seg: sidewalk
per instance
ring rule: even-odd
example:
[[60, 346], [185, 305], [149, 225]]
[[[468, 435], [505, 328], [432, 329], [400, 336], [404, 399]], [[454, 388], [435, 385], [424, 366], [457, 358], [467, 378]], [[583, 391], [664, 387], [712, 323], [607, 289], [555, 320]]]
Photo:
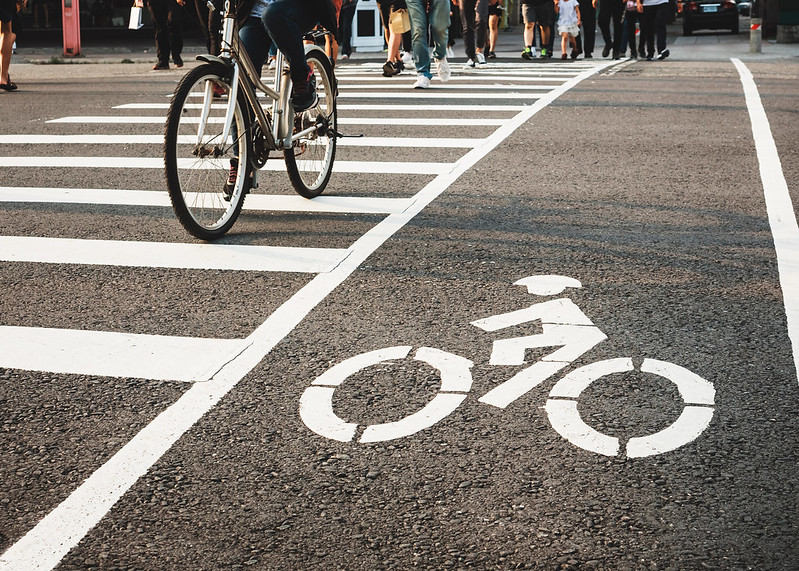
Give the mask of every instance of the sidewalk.
[[[734, 57], [747, 61], [799, 58], [799, 44], [778, 44], [772, 40], [762, 40], [762, 54], [750, 53], [749, 18], [741, 18], [742, 33], [736, 35], [725, 33], [699, 32], [687, 37], [682, 36], [679, 24], [670, 25], [667, 44], [671, 53], [670, 60], [727, 60]], [[21, 64], [155, 64], [155, 41], [144, 41], [139, 38], [129, 40], [121, 39], [118, 44], [110, 45], [107, 41], [103, 43], [87, 43], [82, 46], [82, 54], [77, 57], [64, 57], [61, 44], [26, 47], [23, 32], [18, 41], [18, 49], [12, 61], [12, 69]], [[520, 60], [522, 25], [511, 29], [500, 33], [496, 52], [499, 59]], [[355, 52], [350, 59], [356, 61], [369, 60], [382, 61], [385, 56], [381, 51], [373, 52]], [[205, 46], [189, 42], [183, 49], [184, 59], [189, 63], [195, 54], [205, 53]], [[454, 61], [466, 60], [460, 38], [453, 49], [455, 53]], [[601, 35], [597, 29], [597, 45], [596, 56], [600, 55], [602, 44]]]

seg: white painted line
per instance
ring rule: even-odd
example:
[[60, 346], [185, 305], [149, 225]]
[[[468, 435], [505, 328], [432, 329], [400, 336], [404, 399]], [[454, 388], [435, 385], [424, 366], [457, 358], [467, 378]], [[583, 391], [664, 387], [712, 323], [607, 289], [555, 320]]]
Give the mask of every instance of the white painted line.
[[[164, 135], [21, 135], [0, 135], [0, 144], [47, 144], [60, 145], [93, 144], [107, 145], [116, 144], [142, 144], [163, 145]], [[434, 148], [471, 148], [480, 143], [483, 139], [457, 138], [429, 138], [417, 137], [413, 138], [391, 137], [346, 137], [338, 140], [337, 146], [352, 146], [367, 147], [380, 146]], [[195, 141], [195, 136], [181, 135], [178, 140], [183, 143]], [[513, 107], [517, 112], [522, 107]]]
[[[339, 125], [370, 125], [429, 126], [451, 125], [474, 126], [497, 126], [503, 123], [505, 119], [455, 118], [388, 117], [357, 118], [341, 117], [338, 120]], [[111, 124], [162, 124], [166, 121], [164, 116], [87, 116], [79, 117], [75, 116], [52, 120], [47, 122], [56, 123]], [[217, 117], [211, 117], [207, 122], [211, 124], [222, 124], [225, 118], [221, 115]], [[184, 119], [182, 123], [191, 124], [199, 123], [200, 117]]]
[[316, 276], [275, 311], [235, 350], [227, 358], [220, 361], [217, 372], [209, 373], [207, 382], [197, 382], [173, 404], [161, 413], [32, 529], [0, 556], [0, 571], [52, 569], [108, 512], [132, 485], [147, 472], [176, 441], [210, 410], [316, 307], [357, 269], [381, 246], [462, 176], [537, 113], [561, 95], [595, 72], [613, 64], [612, 60], [583, 73], [550, 92], [486, 138], [483, 144], [470, 151], [416, 194], [412, 205], [402, 213], [390, 215], [368, 231], [349, 248], [350, 255], [330, 272]]
[[[498, 72], [495, 74], [487, 74], [453, 75], [448, 82], [451, 84], [461, 82], [468, 82], [475, 86], [481, 85], [480, 82], [499, 81], [513, 82], [503, 86], [506, 88], [515, 88], [518, 82], [555, 82], [559, 83], [564, 81], [564, 75], [558, 75], [547, 77], [541, 76], [540, 74], [524, 75], [516, 73], [504, 73]], [[396, 77], [392, 80], [376, 75], [370, 75], [359, 74], [346, 76], [347, 81], [340, 81], [340, 86], [346, 87], [350, 87], [350, 80], [356, 80], [359, 82], [370, 82], [381, 83], [388, 85], [404, 78], [406, 79], [417, 76], [408, 75]], [[572, 72], [569, 76], [577, 75]], [[542, 88], [549, 89], [550, 85]], [[342, 76], [337, 75], [341, 80]]]
[[402, 99], [411, 102], [417, 99], [446, 99], [450, 100], [465, 99], [470, 100], [477, 99], [481, 100], [522, 99], [532, 101], [544, 96], [546, 92], [539, 92], [521, 93], [514, 91], [499, 93], [480, 92], [476, 93], [466, 93], [446, 90], [435, 84], [431, 88], [420, 90], [412, 89], [410, 83], [406, 89], [398, 89], [394, 91], [387, 91], [375, 92], [361, 91], [355, 92], [341, 91], [338, 98], [353, 99]]
[[[172, 207], [167, 192], [159, 191], [126, 190], [114, 189], [85, 189], [22, 187], [0, 187], [0, 202], [67, 203], [76, 204], [120, 205], [155, 207]], [[310, 213], [343, 213], [388, 214], [401, 212], [412, 203], [412, 199], [396, 198], [322, 196], [309, 200], [296, 195], [271, 195], [251, 194], [246, 197], [244, 210], [301, 212]]]
[[0, 326], [0, 361], [3, 367], [71, 374], [128, 377], [170, 381], [193, 382], [203, 378], [210, 368], [241, 346], [241, 340], [130, 334], [112, 332]]
[[[495, 90], [514, 91], [548, 91], [554, 87], [551, 85], [542, 85], [494, 84], [449, 85], [449, 81], [447, 86], [436, 86], [435, 90], [445, 90], [451, 92], [459, 92], [462, 90], [487, 90], [491, 91]], [[340, 94], [349, 92], [351, 90], [362, 89], [384, 89], [388, 86], [382, 84], [377, 85], [373, 84], [341, 84]]]
[[795, 367], [799, 379], [799, 228], [787, 183], [785, 179], [777, 147], [772, 136], [769, 122], [752, 75], [746, 66], [738, 59], [732, 59], [741, 79], [752, 126], [753, 135], [759, 163], [769, 221], [777, 255], [779, 277], [786, 313], [788, 334], [792, 344]]
[[121, 241], [9, 236], [0, 236], [0, 260], [10, 262], [56, 263], [65, 264], [108, 265], [127, 267], [150, 267], [187, 269], [317, 273], [332, 271], [349, 253], [343, 249], [311, 248], [185, 243], [129, 242]]
[[[440, 104], [436, 105], [426, 104], [413, 104], [413, 111], [498, 111], [517, 112], [522, 109], [522, 105], [486, 105]], [[337, 105], [338, 112], [345, 111], [389, 111], [394, 112], [400, 109], [408, 111], [407, 104], [362, 104], [358, 105], [342, 104]], [[113, 107], [114, 109], [133, 110], [141, 110], [168, 109], [170, 103], [138, 103], [134, 104], [126, 104]], [[186, 104], [190, 108], [201, 108], [202, 103]]]
[[[78, 156], [66, 157], [44, 156], [28, 156], [26, 157], [0, 157], [0, 167], [8, 167], [21, 168], [25, 167], [46, 168], [104, 168], [127, 169], [164, 169], [164, 162], [162, 158], [113, 157], [100, 157]], [[339, 173], [404, 174], [436, 175], [447, 171], [452, 168], [452, 163], [402, 162], [348, 161], [335, 161], [334, 172]], [[201, 168], [218, 168], [205, 161], [198, 166], [194, 159], [183, 159], [178, 161], [178, 167], [182, 169]], [[285, 171], [285, 164], [281, 161], [268, 161], [262, 170], [271, 171]]]

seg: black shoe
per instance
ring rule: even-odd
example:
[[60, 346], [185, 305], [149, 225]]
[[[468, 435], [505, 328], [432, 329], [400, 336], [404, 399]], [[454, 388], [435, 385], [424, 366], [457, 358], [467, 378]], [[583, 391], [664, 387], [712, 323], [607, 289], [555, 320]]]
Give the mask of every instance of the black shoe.
[[496, 56], [495, 52], [491, 51], [489, 51], [486, 56], [489, 59], [495, 59], [496, 57]]
[[611, 51], [611, 46], [607, 45], [604, 46], [602, 53], [602, 57], [608, 57]]
[[585, 59], [592, 59], [593, 57], [592, 53], [589, 52], [584, 55]]
[[663, 60], [666, 59], [669, 55], [670, 54], [669, 49], [665, 49], [658, 55], [657, 59], [659, 60]]
[[646, 58], [647, 61], [653, 61], [654, 58], [653, 55], [647, 55]]
[[157, 62], [152, 69], [155, 70], [169, 70], [169, 63], [167, 62]]
[[177, 55], [173, 56], [173, 61], [176, 67], [179, 68], [183, 67], [184, 63], [180, 55]]
[[228, 178], [223, 188], [224, 199], [229, 202], [231, 199], [236, 184], [237, 178], [238, 164], [238, 160], [233, 157], [230, 161], [230, 165]]
[[621, 58], [621, 55], [619, 51], [617, 50], [613, 50], [612, 58], [613, 60], [617, 60]]
[[296, 83], [293, 85], [291, 101], [295, 112], [304, 111], [316, 105], [318, 101], [315, 86], [315, 78], [312, 71], [309, 71], [306, 81], [302, 83]]
[[635, 59], [637, 59], [638, 55], [636, 51], [632, 50], [631, 49], [630, 58]]

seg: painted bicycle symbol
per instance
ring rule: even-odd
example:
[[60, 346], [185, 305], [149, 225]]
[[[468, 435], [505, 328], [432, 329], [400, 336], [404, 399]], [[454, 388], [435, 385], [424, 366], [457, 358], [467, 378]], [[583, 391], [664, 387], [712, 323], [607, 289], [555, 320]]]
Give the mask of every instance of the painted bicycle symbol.
[[[471, 324], [489, 333], [536, 321], [540, 323], [542, 333], [496, 340], [493, 344], [489, 365], [525, 365], [525, 351], [534, 348], [558, 348], [480, 397], [479, 402], [503, 409], [566, 367], [607, 338], [570, 299], [563, 297], [534, 304], [524, 309], [477, 320]], [[714, 412], [715, 389], [711, 383], [685, 368], [668, 362], [646, 358], [641, 365], [639, 371], [665, 378], [676, 386], [684, 402], [684, 410], [671, 425], [653, 434], [631, 438], [625, 443], [626, 457], [645, 457], [672, 451], [694, 440], [710, 425]], [[589, 451], [608, 456], [618, 455], [622, 446], [619, 438], [601, 433], [584, 422], [578, 409], [580, 395], [593, 383], [604, 376], [636, 370], [632, 358], [624, 357], [598, 361], [571, 371], [552, 387], [544, 407], [552, 428], [572, 444]], [[412, 357], [438, 370], [441, 382], [438, 394], [420, 410], [397, 421], [365, 426], [358, 443], [372, 443], [407, 437], [435, 425], [457, 409], [471, 391], [473, 362], [456, 354], [429, 347], [420, 347]], [[337, 364], [315, 379], [301, 396], [299, 411], [303, 422], [314, 432], [329, 439], [345, 442], [353, 441], [360, 425], [340, 419], [333, 410], [333, 393], [351, 376], [369, 367], [409, 357], [412, 346], [395, 346], [362, 353]], [[540, 296], [560, 295], [565, 289], [583, 287], [578, 280], [566, 276], [538, 275], [518, 280], [514, 285], [526, 286], [529, 293]]]

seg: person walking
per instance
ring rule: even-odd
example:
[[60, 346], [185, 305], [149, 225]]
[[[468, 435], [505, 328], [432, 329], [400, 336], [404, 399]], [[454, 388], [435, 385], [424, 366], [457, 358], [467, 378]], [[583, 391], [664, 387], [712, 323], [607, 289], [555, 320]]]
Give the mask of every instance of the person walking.
[[670, 52], [666, 46], [666, 36], [667, 24], [671, 16], [671, 6], [669, 0], [637, 0], [641, 17], [640, 24], [642, 39], [646, 48], [646, 59], [651, 62], [654, 58], [656, 46], [658, 54], [657, 59], [662, 60], [669, 56]]
[[341, 44], [342, 58], [344, 60], [348, 59], [352, 53], [352, 25], [357, 3], [358, 0], [343, 0], [339, 17], [338, 27], [339, 43]]
[[489, 0], [459, 0], [459, 8], [463, 33], [464, 47], [467, 58], [466, 66], [475, 68], [475, 64], [483, 65], [487, 63], [484, 53], [488, 28], [488, 22]]
[[406, 0], [411, 26], [413, 57], [418, 77], [412, 88], [423, 89], [429, 88], [432, 75], [430, 68], [430, 51], [428, 45], [428, 25], [433, 41], [433, 57], [435, 61], [439, 79], [443, 82], [449, 81], [451, 72], [449, 63], [447, 59], [448, 37], [448, 29], [450, 22], [450, 0]]
[[532, 59], [536, 57], [535, 50], [535, 28], [537, 24], [540, 33], [541, 49], [541, 58], [551, 57], [550, 36], [551, 30], [551, 26], [555, 19], [555, 6], [553, 0], [522, 0], [521, 6], [523, 19], [525, 26], [523, 34], [525, 45], [521, 57], [525, 59]]
[[[612, 53], [613, 59], [619, 59], [622, 34], [622, 19], [626, 0], [599, 0], [599, 7], [598, 24], [602, 34], [605, 44], [602, 53], [602, 57], [607, 57]], [[612, 25], [612, 35], [611, 32], [611, 23]]]
[[183, 67], [183, 61], [181, 55], [183, 47], [182, 16], [184, 0], [147, 0], [148, 9], [151, 15], [155, 31], [155, 37], [157, 61], [152, 70], [168, 70], [170, 55], [176, 67]]
[[638, 11], [638, 4], [637, 0], [626, 0], [625, 10], [623, 20], [623, 36], [620, 51], [623, 57], [629, 44], [630, 50], [630, 57], [636, 59], [640, 53], [641, 57], [645, 57], [645, 45], [643, 35], [640, 38], [640, 45], [636, 40], [636, 24], [640, 19], [640, 15]]
[[561, 59], [566, 60], [568, 56], [567, 51], [568, 45], [572, 44], [571, 59], [576, 59], [579, 54], [578, 51], [575, 37], [579, 33], [580, 21], [580, 12], [577, 0], [560, 0], [555, 6], [556, 13], [558, 14], [558, 30], [561, 36]]
[[221, 14], [224, 2], [221, 0], [212, 0], [215, 7], [212, 11], [208, 6], [207, 0], [194, 0], [196, 14], [200, 25], [202, 34], [209, 54], [214, 55], [219, 55], [221, 51], [221, 38], [222, 18]]
[[496, 58], [495, 50], [499, 34], [499, 21], [505, 9], [501, 0], [489, 0], [488, 11], [488, 41], [486, 57], [492, 59]]
[[595, 40], [597, 8], [598, 0], [578, 0], [578, 3], [581, 17], [582, 31], [576, 38], [577, 48], [578, 52], [584, 52], [584, 57], [587, 59], [593, 58], [593, 53], [595, 46]]
[[20, 23], [17, 11], [27, 4], [27, 0], [18, 1], [14, 0], [0, 0], [0, 90], [9, 91], [17, 90], [18, 86], [10, 79], [9, 71], [11, 59], [17, 32], [19, 28]]

